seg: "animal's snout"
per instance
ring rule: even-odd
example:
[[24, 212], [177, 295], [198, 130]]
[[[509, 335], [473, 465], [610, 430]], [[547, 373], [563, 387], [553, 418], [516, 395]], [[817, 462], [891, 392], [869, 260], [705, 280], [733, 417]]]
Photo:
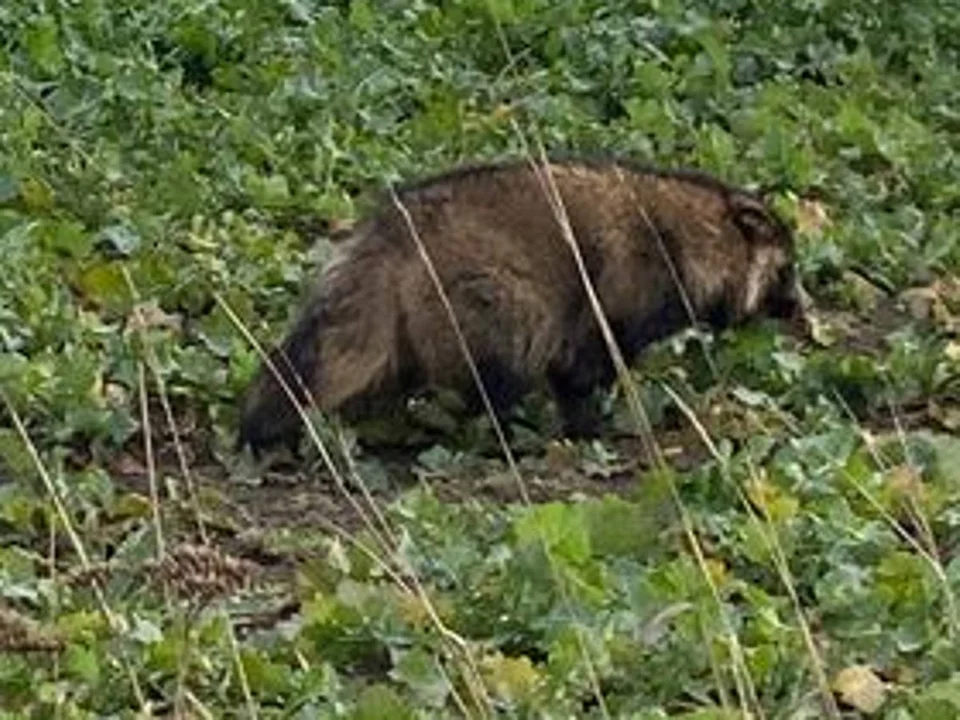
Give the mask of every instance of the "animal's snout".
[[812, 303], [809, 295], [797, 279], [793, 279], [780, 287], [768, 298], [767, 309], [769, 316], [785, 322], [791, 333], [806, 339], [810, 338], [812, 334], [812, 323], [810, 315]]
[[812, 300], [800, 282], [796, 279], [788, 293], [784, 306], [784, 313], [781, 317], [786, 321], [792, 333], [806, 340], [811, 339], [813, 334], [813, 324], [811, 315], [812, 307]]

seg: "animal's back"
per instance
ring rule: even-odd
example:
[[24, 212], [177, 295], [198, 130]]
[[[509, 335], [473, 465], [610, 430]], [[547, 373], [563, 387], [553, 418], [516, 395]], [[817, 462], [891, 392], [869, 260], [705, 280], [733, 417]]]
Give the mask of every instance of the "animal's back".
[[[402, 190], [398, 195], [436, 270], [471, 346], [482, 353], [497, 355], [496, 361], [530, 377], [541, 375], [564, 352], [573, 352], [588, 336], [599, 332], [561, 222], [561, 215], [568, 221], [589, 277], [615, 326], [621, 316], [647, 317], [657, 315], [662, 305], [676, 298], [675, 279], [667, 268], [657, 228], [672, 217], [690, 224], [703, 215], [717, 214], [716, 190], [700, 180], [643, 173], [615, 162], [552, 161], [549, 175], [525, 161], [457, 170]], [[409, 234], [408, 222], [394, 207], [386, 207], [380, 221], [380, 234], [393, 234], [396, 243], [405, 245], [405, 267], [396, 275], [410, 333], [421, 341], [416, 350], [423, 354], [422, 366], [433, 369], [437, 382], [461, 381], [464, 368], [448, 320]], [[659, 332], [651, 328], [638, 334], [637, 343]], [[423, 337], [438, 336], [437, 341], [422, 343]]]

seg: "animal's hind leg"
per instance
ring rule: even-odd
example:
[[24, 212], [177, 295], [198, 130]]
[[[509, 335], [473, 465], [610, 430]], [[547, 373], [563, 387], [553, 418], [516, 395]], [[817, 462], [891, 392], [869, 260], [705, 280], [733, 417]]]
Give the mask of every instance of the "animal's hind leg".
[[[522, 303], [516, 303], [513, 296], [515, 289], [505, 285], [502, 280], [483, 273], [463, 273], [449, 284], [449, 297], [459, 326], [486, 394], [499, 421], [503, 422], [507, 412], [525, 393], [528, 387], [523, 358], [517, 347], [525, 338], [527, 331], [517, 314]], [[469, 383], [467, 398], [472, 411], [483, 411], [482, 396], [473, 376], [467, 372], [462, 349], [451, 331], [445, 342], [435, 343], [448, 355], [443, 364], [461, 368], [450, 376]], [[448, 323], [449, 319], [444, 315], [436, 319], [441, 323]], [[439, 352], [437, 357], [426, 365], [439, 365]], [[421, 326], [420, 337], [431, 328]]]
[[588, 389], [576, 387], [568, 378], [559, 378], [551, 377], [551, 387], [561, 416], [563, 431], [565, 435], [571, 438], [585, 438], [596, 437], [599, 433], [601, 422], [601, 415], [595, 399], [592, 387]]
[[596, 394], [597, 386], [606, 386], [612, 379], [614, 372], [609, 356], [602, 352], [585, 351], [577, 354], [571, 367], [552, 369], [549, 373], [548, 380], [562, 419], [564, 433], [570, 438], [586, 438], [598, 436], [602, 425], [602, 416]]
[[525, 381], [505, 363], [498, 359], [485, 358], [478, 361], [477, 368], [483, 386], [498, 421], [504, 426], [508, 411], [522, 398], [527, 389]]

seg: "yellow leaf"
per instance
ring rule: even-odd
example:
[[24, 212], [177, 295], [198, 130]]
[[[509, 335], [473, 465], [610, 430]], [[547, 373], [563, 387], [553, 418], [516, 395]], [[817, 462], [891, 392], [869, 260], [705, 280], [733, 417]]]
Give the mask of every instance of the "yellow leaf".
[[950, 360], [954, 362], [960, 362], [960, 341], [956, 340], [953, 340], [948, 343], [944, 349], [945, 356]]
[[423, 590], [426, 596], [414, 594], [395, 588], [391, 591], [394, 596], [397, 610], [404, 621], [414, 626], [423, 627], [431, 623], [434, 612], [441, 621], [449, 620], [452, 613], [448, 599]]
[[825, 208], [822, 203], [814, 200], [800, 199], [797, 205], [795, 217], [798, 231], [802, 234], [806, 234], [819, 231], [823, 228], [830, 225], [830, 221]]
[[818, 345], [822, 347], [829, 347], [837, 341], [835, 329], [829, 324], [813, 313], [808, 314], [809, 331], [811, 339]]
[[752, 503], [774, 522], [780, 522], [794, 518], [799, 508], [799, 501], [794, 497], [768, 481], [762, 472], [747, 484], [746, 490], [748, 497]]
[[421, 597], [397, 590], [395, 593], [397, 608], [402, 618], [408, 623], [415, 626], [423, 626], [427, 624], [430, 618], [429, 610]]
[[511, 116], [513, 112], [513, 108], [509, 105], [505, 103], [501, 103], [495, 107], [491, 114], [494, 120], [499, 121], [505, 120]]
[[706, 569], [715, 585], [722, 585], [726, 578], [727, 574], [727, 568], [725, 564], [722, 560], [713, 558], [706, 558], [704, 562]]
[[845, 668], [836, 674], [832, 684], [833, 689], [841, 701], [849, 706], [866, 714], [875, 714], [885, 702], [886, 687], [882, 680], [868, 666], [858, 665]]
[[956, 310], [960, 310], [960, 277], [954, 276], [940, 277], [934, 281], [933, 286], [937, 294], [947, 305]]
[[932, 400], [929, 404], [930, 413], [931, 417], [945, 429], [955, 432], [960, 430], [960, 407], [948, 406], [944, 407]]
[[872, 311], [881, 302], [884, 297], [884, 291], [864, 277], [856, 273], [849, 271], [845, 271], [842, 276], [845, 284], [858, 308], [865, 311]]
[[128, 299], [129, 291], [122, 274], [121, 266], [117, 263], [108, 262], [94, 264], [83, 270], [76, 279], [76, 288], [82, 295], [85, 300], [100, 307], [107, 307], [117, 309], [121, 308]]
[[152, 508], [149, 498], [136, 493], [129, 493], [122, 496], [117, 502], [114, 508], [114, 516], [117, 518], [145, 518], [150, 516]]
[[888, 485], [894, 497], [902, 499], [922, 500], [926, 489], [917, 469], [910, 465], [902, 464], [891, 469], [887, 478]]
[[50, 186], [43, 180], [39, 178], [29, 177], [21, 180], [19, 190], [24, 203], [29, 210], [36, 213], [45, 212], [51, 210], [54, 204], [54, 193]]
[[488, 686], [501, 700], [513, 703], [527, 699], [531, 696], [542, 681], [541, 674], [533, 665], [529, 658], [522, 656], [518, 658], [506, 657], [498, 654], [486, 657], [481, 661], [481, 671]]

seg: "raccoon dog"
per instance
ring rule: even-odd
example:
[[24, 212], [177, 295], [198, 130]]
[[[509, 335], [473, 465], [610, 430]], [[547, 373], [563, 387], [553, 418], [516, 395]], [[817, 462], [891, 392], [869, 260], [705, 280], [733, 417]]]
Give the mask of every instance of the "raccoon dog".
[[[449, 317], [411, 233], [410, 220], [434, 266], [495, 409], [501, 413], [532, 388], [544, 382], [557, 401], [568, 435], [584, 435], [596, 427], [587, 401], [595, 387], [610, 385], [616, 374], [570, 248], [544, 183], [547, 168], [561, 199], [587, 271], [621, 351], [629, 360], [646, 346], [691, 324], [691, 316], [719, 330], [761, 315], [803, 321], [791, 231], [758, 196], [698, 172], [648, 169], [623, 160], [551, 159], [548, 167], [526, 160], [460, 168], [398, 190], [395, 196], [410, 215], [405, 216], [390, 196], [338, 249], [340, 255], [322, 272], [285, 339], [270, 358], [302, 402], [310, 395], [320, 410], [354, 418], [374, 412], [382, 403], [430, 388], [454, 389], [476, 399], [476, 387]], [[277, 442], [295, 443], [302, 423], [285, 392], [267, 367], [261, 367], [243, 400], [238, 444], [259, 451]]]

